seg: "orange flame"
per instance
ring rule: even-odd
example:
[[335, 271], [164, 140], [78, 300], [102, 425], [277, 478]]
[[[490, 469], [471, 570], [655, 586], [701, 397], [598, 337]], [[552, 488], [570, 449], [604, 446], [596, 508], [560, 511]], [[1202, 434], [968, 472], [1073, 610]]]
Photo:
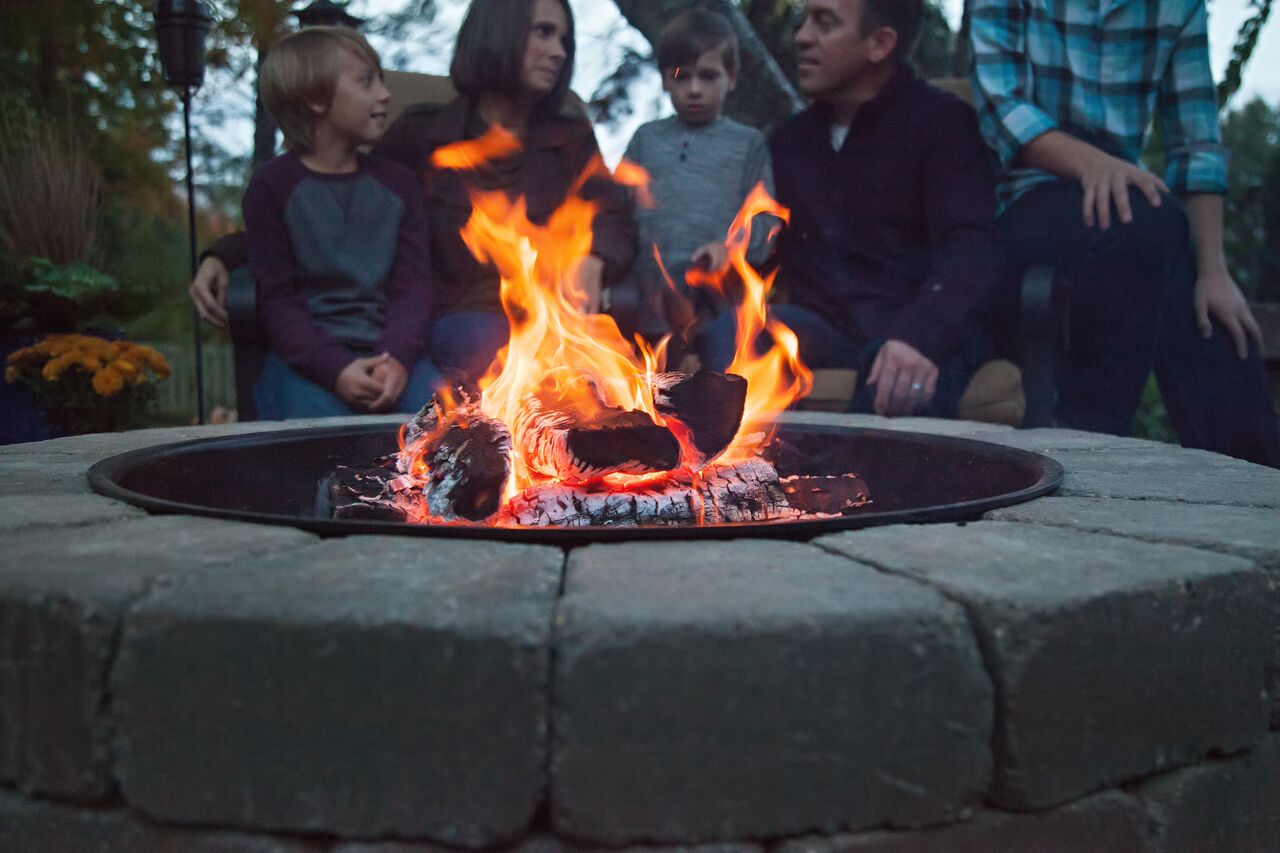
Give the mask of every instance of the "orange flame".
[[649, 187], [650, 181], [650, 175], [644, 168], [630, 161], [622, 159], [614, 171], [614, 180], [621, 185], [632, 187], [640, 204], [647, 208], [655, 208], [655, 202]]
[[[743, 376], [749, 383], [742, 425], [729, 449], [720, 458], [724, 461], [739, 461], [756, 455], [772, 436], [775, 416], [809, 393], [812, 388], [812, 372], [800, 361], [797, 336], [790, 328], [767, 313], [767, 301], [776, 273], [763, 279], [746, 259], [754, 220], [759, 214], [770, 214], [786, 224], [791, 213], [770, 197], [762, 184], [758, 184], [749, 195], [730, 228], [726, 245], [730, 270], [737, 273], [735, 284], [743, 289], [736, 313], [736, 349], [734, 359], [726, 372]], [[727, 272], [695, 270], [686, 273], [686, 281], [692, 286], [713, 288], [727, 297], [731, 278]], [[774, 342], [767, 351], [758, 352], [757, 341], [763, 331]]]
[[478, 139], [461, 141], [437, 148], [431, 158], [431, 164], [438, 169], [471, 170], [488, 162], [505, 157], [519, 150], [521, 146], [519, 139], [499, 125], [494, 125]]
[[[502, 192], [472, 192], [473, 211], [460, 236], [479, 262], [492, 264], [499, 272], [501, 301], [510, 324], [510, 337], [480, 382], [480, 410], [512, 428], [512, 471], [503, 500], [550, 479], [530, 466], [522, 448], [532, 447], [525, 418], [518, 417], [533, 394], [554, 401], [554, 408], [589, 418], [604, 407], [645, 412], [656, 424], [665, 425], [653, 404], [651, 378], [665, 366], [666, 339], [653, 349], [637, 337], [636, 348], [625, 340], [610, 316], [583, 313], [588, 296], [578, 280], [592, 245], [592, 225], [599, 206], [575, 192], [590, 178], [609, 175], [598, 157], [576, 181], [574, 191], [542, 226], [529, 221], [524, 198], [513, 200]], [[811, 374], [798, 360], [796, 335], [765, 315], [765, 305], [773, 277], [762, 281], [746, 261], [751, 219], [759, 213], [771, 213], [785, 221], [789, 213], [756, 187], [729, 231], [729, 262], [745, 285], [737, 315], [738, 348], [730, 371], [747, 378], [748, 392], [742, 427], [722, 459], [752, 457], [766, 441], [773, 416], [811, 388]], [[497, 127], [478, 139], [437, 149], [431, 161], [439, 168], [471, 169], [518, 149], [519, 141]], [[642, 200], [647, 194], [648, 174], [641, 168], [623, 161], [613, 179], [636, 189]], [[667, 476], [608, 474], [603, 479], [612, 488], [626, 488]], [[724, 290], [726, 275], [691, 271], [689, 283]], [[671, 423], [686, 461], [696, 457], [686, 432]], [[776, 342], [767, 352], [757, 353], [751, 344], [764, 331]], [[442, 399], [440, 425], [458, 401]], [[413, 454], [412, 475], [424, 474], [421, 454]], [[686, 469], [682, 477], [699, 476]]]

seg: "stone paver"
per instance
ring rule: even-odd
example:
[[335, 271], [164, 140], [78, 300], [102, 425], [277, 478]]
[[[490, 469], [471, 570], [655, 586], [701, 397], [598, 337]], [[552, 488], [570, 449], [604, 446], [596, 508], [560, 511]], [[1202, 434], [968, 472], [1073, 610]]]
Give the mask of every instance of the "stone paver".
[[29, 495], [52, 496], [92, 494], [86, 477], [89, 466], [87, 462], [64, 456], [44, 454], [8, 455], [0, 459], [0, 497]]
[[923, 586], [796, 543], [741, 540], [732, 542], [638, 544], [588, 547], [572, 551], [558, 616], [551, 802], [554, 827], [572, 836], [608, 844], [753, 838], [881, 824], [910, 825], [946, 821], [977, 801], [988, 779], [992, 692], [969, 626], [960, 609]]
[[551, 621], [563, 560], [562, 551], [543, 547], [389, 537], [350, 537], [267, 559], [240, 563], [154, 592], [129, 612], [112, 681], [117, 778], [127, 801], [156, 819], [288, 831], [331, 833], [346, 838], [417, 837], [476, 847], [518, 837], [529, 824], [545, 790]]
[[1128, 501], [1108, 499], [1063, 497], [1040, 500], [991, 512], [986, 517], [996, 520], [1041, 524], [1115, 534], [1149, 541], [1188, 545], [1238, 555], [1252, 560], [1271, 573], [1270, 582], [1274, 611], [1274, 632], [1272, 674], [1270, 681], [1272, 728], [1280, 729], [1280, 515], [1275, 510], [1247, 507], [1213, 506], [1157, 501]]
[[0, 551], [0, 780], [15, 782], [21, 790], [84, 800], [100, 799], [111, 791], [108, 763], [108, 727], [103, 712], [108, 667], [115, 653], [121, 614], [125, 607], [154, 584], [248, 556], [301, 546], [316, 539], [300, 531], [178, 517], [157, 517], [55, 531], [46, 529], [5, 535], [5, 546]]
[[[717, 843], [697, 845], [667, 846], [592, 847], [561, 839], [551, 835], [536, 835], [509, 847], [501, 848], [501, 853], [765, 853], [765, 846], [753, 843]], [[327, 853], [448, 853], [455, 849], [425, 843], [384, 841], [380, 842], [347, 842], [336, 845]]]
[[1104, 497], [1280, 508], [1280, 470], [1271, 469], [1212, 453], [1154, 444], [1147, 449], [1119, 451], [1066, 451], [1049, 453], [1067, 469], [1060, 496]]
[[1280, 850], [1280, 732], [1271, 735], [1249, 754], [1232, 760], [1208, 763], [1162, 776], [1139, 786], [1137, 793], [1145, 803], [1158, 828], [1158, 833], [1164, 853], [1233, 853]]
[[147, 514], [142, 510], [120, 502], [95, 495], [63, 495], [59, 496], [14, 496], [0, 497], [0, 536], [35, 530], [63, 530], [69, 533], [72, 529], [111, 522], [145, 518]]
[[884, 527], [823, 537], [814, 544], [933, 585], [964, 605], [978, 630], [987, 668], [995, 679], [997, 700], [993, 804], [1018, 809], [1045, 809], [1118, 782], [1196, 760], [1214, 749], [1235, 750], [1257, 741], [1266, 731], [1271, 618], [1266, 575], [1247, 560], [1221, 554], [1076, 531], [996, 522], [974, 524]]
[[884, 832], [806, 838], [782, 843], [775, 848], [775, 853], [995, 853], [1002, 850], [1011, 853], [1066, 853], [1073, 850], [1082, 853], [1155, 853], [1157, 849], [1148, 832], [1146, 815], [1138, 801], [1116, 790], [1088, 797], [1047, 812], [1023, 814], [983, 810], [967, 822], [931, 830]]
[[30, 800], [0, 788], [0, 850], [16, 853], [85, 853], [92, 851], [131, 853], [322, 853], [324, 848], [317, 843], [268, 837], [224, 830], [194, 830], [156, 825], [122, 809], [94, 810], [71, 808], [40, 800]]

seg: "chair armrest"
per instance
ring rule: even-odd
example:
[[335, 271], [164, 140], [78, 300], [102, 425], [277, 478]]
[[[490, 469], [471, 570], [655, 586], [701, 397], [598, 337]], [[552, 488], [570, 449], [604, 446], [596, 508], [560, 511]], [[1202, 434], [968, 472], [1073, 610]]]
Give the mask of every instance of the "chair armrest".
[[253, 389], [260, 374], [267, 345], [258, 314], [256, 282], [245, 265], [230, 271], [227, 292], [228, 326], [233, 345], [237, 407], [237, 416], [240, 421], [257, 420], [257, 412]]
[[1055, 269], [1048, 265], [1033, 265], [1024, 272], [1020, 285], [1021, 336], [1022, 342], [1020, 362], [1026, 405], [1023, 426], [1027, 428], [1052, 426], [1057, 399], [1055, 376], [1057, 364], [1063, 347], [1063, 313], [1052, 297], [1057, 276]]

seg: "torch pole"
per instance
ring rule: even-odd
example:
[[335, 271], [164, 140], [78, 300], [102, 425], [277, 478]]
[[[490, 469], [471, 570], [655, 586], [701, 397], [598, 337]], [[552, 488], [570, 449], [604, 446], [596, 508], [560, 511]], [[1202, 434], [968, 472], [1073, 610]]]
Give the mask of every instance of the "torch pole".
[[[190, 275], [193, 280], [197, 272], [197, 248], [195, 202], [193, 178], [192, 150], [190, 116], [191, 92], [190, 86], [182, 86], [186, 168], [186, 185], [188, 216], [189, 256]], [[198, 423], [203, 425], [206, 419], [205, 404], [201, 318], [193, 302], [192, 311]]]

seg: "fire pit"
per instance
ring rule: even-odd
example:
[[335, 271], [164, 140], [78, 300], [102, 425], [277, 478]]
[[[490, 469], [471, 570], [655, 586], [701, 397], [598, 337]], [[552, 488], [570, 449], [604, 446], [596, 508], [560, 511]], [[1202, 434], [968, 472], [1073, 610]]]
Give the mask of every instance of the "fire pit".
[[[879, 524], [974, 520], [987, 511], [1052, 493], [1062, 481], [1062, 466], [1045, 456], [1018, 449], [960, 438], [848, 427], [792, 424], [783, 426], [764, 454], [777, 470], [791, 503], [817, 511], [803, 517], [763, 521], [671, 526], [481, 526], [465, 524], [415, 524], [372, 518], [333, 518], [329, 484], [334, 467], [353, 460], [376, 458], [395, 450], [398, 436], [384, 424], [306, 429], [199, 440], [126, 453], [98, 462], [88, 473], [95, 491], [159, 513], [180, 513], [294, 526], [329, 536], [369, 533], [477, 538], [561, 544], [664, 538], [686, 539], [755, 536], [807, 539], [824, 533]], [[849, 480], [854, 473], [872, 500], [833, 511], [823, 501], [844, 501], [828, 484]]]

